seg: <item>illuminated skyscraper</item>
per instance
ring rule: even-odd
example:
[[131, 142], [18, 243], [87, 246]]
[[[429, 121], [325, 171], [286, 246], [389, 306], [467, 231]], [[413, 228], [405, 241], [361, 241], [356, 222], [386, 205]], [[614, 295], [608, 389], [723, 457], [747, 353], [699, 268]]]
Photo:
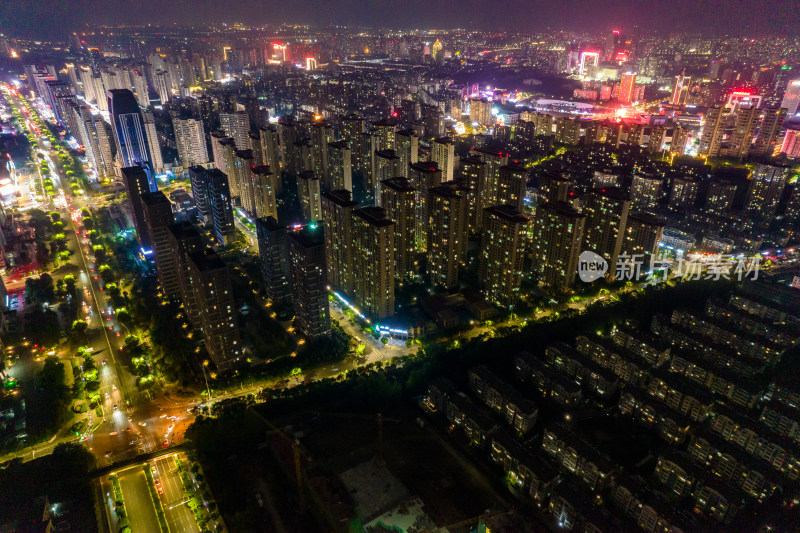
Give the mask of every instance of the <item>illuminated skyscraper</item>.
[[724, 131], [724, 126], [727, 115], [728, 109], [720, 106], [714, 106], [709, 108], [703, 120], [703, 127], [700, 139], [700, 145], [698, 153], [710, 157], [716, 157], [719, 155]]
[[399, 164], [400, 176], [408, 178], [408, 170], [410, 164], [418, 162], [419, 138], [413, 129], [399, 130], [395, 134], [395, 153], [400, 159]]
[[427, 240], [428, 270], [432, 284], [436, 287], [451, 288], [457, 286], [459, 265], [463, 262], [466, 249], [468, 222], [468, 201], [466, 192], [454, 182], [448, 182], [429, 189], [427, 193], [430, 222], [426, 229], [428, 234]]
[[330, 180], [329, 159], [329, 143], [334, 141], [332, 126], [327, 122], [322, 120], [312, 122], [310, 129], [311, 131], [311, 146], [313, 163], [311, 169], [322, 179], [324, 188], [328, 189], [332, 188], [332, 181]]
[[168, 234], [169, 244], [169, 249], [172, 254], [172, 262], [174, 263], [179, 285], [180, 297], [189, 320], [194, 330], [200, 331], [202, 326], [196, 293], [192, 284], [189, 258], [189, 254], [202, 250], [205, 246], [202, 237], [192, 223], [184, 221], [170, 225]]
[[395, 145], [395, 138], [396, 122], [388, 119], [370, 123], [371, 131], [377, 138], [377, 150], [385, 150], [394, 149]]
[[209, 161], [204, 132], [203, 123], [194, 119], [182, 120], [177, 118], [173, 120], [173, 125], [178, 153], [183, 166], [186, 167], [207, 163]]
[[142, 248], [146, 251], [151, 250], [151, 243], [144, 217], [144, 208], [142, 202], [142, 195], [154, 192], [157, 190], [156, 184], [151, 172], [147, 172], [143, 167], [137, 166], [126, 167], [121, 170], [122, 180], [126, 190], [128, 201], [139, 243]]
[[691, 176], [682, 176], [672, 178], [672, 185], [669, 196], [669, 207], [680, 212], [693, 208], [696, 202], [699, 188], [699, 182]]
[[798, 108], [800, 108], [800, 79], [796, 79], [789, 82], [782, 101], [780, 107], [787, 109], [787, 116], [791, 118], [798, 112]]
[[275, 125], [270, 124], [259, 130], [259, 134], [263, 163], [268, 166], [273, 173], [278, 177], [278, 189], [280, 192], [280, 181], [281, 165], [278, 130]]
[[583, 249], [593, 251], [606, 259], [610, 265], [616, 265], [622, 247], [631, 201], [622, 190], [615, 188], [608, 188], [604, 189], [597, 189], [588, 194], [586, 198], [586, 205], [583, 211], [584, 216]]
[[513, 306], [516, 302], [521, 282], [524, 256], [525, 227], [529, 221], [511, 206], [495, 206], [485, 209], [485, 227], [480, 255], [480, 271], [479, 278], [485, 298], [489, 301], [504, 307]]
[[278, 216], [277, 209], [277, 185], [278, 177], [265, 165], [252, 167], [250, 174], [251, 184], [253, 195], [252, 211], [257, 218], [264, 218], [271, 217], [277, 220]]
[[767, 219], [775, 214], [788, 177], [788, 167], [758, 163], [750, 180], [746, 209], [751, 215], [756, 215]]
[[433, 44], [431, 47], [431, 56], [434, 61], [438, 59], [438, 57], [442, 52], [443, 47], [440, 41], [437, 39]]
[[705, 210], [710, 213], [718, 215], [722, 215], [728, 213], [731, 209], [736, 192], [736, 185], [726, 180], [712, 179], [709, 184], [708, 190], [705, 203]]
[[234, 113], [220, 113], [220, 121], [221, 127], [227, 136], [232, 137], [236, 144], [237, 150], [245, 150], [250, 149], [250, 137], [249, 139], [250, 123], [249, 118], [246, 111], [238, 111]]
[[191, 167], [189, 171], [195, 205], [198, 209], [201, 221], [205, 224], [212, 226], [212, 234], [219, 244], [224, 245], [230, 244], [235, 236], [235, 232], [228, 179], [224, 173], [215, 168], [211, 169], [197, 166]]
[[634, 93], [636, 77], [635, 73], [628, 72], [621, 75], [619, 94], [618, 99], [620, 103], [628, 104], [634, 102]]
[[169, 233], [169, 227], [174, 221], [171, 203], [161, 190], [141, 195], [144, 218], [152, 248], [158, 280], [164, 294], [169, 298], [174, 300], [180, 297], [180, 285], [177, 268], [170, 246]]
[[352, 231], [352, 211], [359, 206], [357, 202], [352, 201], [350, 191], [344, 190], [334, 190], [323, 193], [322, 198], [323, 221], [326, 229], [325, 234], [325, 247], [328, 283], [335, 289], [351, 296], [353, 292], [353, 277], [354, 273]]
[[[635, 259], [640, 260], [645, 268], [650, 266], [650, 256], [656, 256], [658, 252], [658, 246], [661, 241], [665, 224], [664, 220], [646, 213], [631, 213], [628, 218], [625, 230], [624, 239], [622, 247], [622, 253], [631, 256], [642, 256]], [[613, 267], [610, 265], [611, 268], [615, 268], [616, 262]]]
[[734, 119], [733, 129], [728, 138], [727, 142], [723, 143], [723, 147], [720, 151], [720, 155], [728, 157], [743, 158], [747, 156], [750, 150], [759, 116], [759, 110], [754, 106], [750, 107], [741, 107], [735, 112]]
[[254, 159], [252, 150], [236, 150], [233, 155], [233, 164], [228, 175], [231, 198], [238, 198], [242, 206], [252, 214], [255, 210], [254, 196], [252, 187], [251, 170], [254, 165]]
[[634, 205], [640, 208], [646, 208], [655, 206], [660, 201], [663, 196], [664, 190], [664, 179], [654, 174], [642, 172], [634, 174], [630, 191], [630, 197]]
[[383, 208], [373, 206], [353, 210], [352, 236], [354, 271], [354, 294], [356, 301], [363, 312], [372, 319], [383, 319], [394, 315], [394, 298], [395, 259], [394, 248], [395, 236], [394, 223], [387, 218]]
[[482, 191], [484, 196], [481, 199], [481, 207], [484, 208], [504, 203], [498, 197], [498, 188], [500, 168], [508, 164], [508, 154], [483, 148], [476, 148], [471, 151], [471, 155], [478, 156], [485, 164], [485, 186]]
[[323, 227], [315, 224], [310, 224], [288, 232], [288, 241], [290, 264], [292, 295], [294, 304], [297, 327], [306, 336], [313, 339], [329, 334], [331, 329], [326, 273], [325, 250]]
[[513, 163], [499, 168], [497, 202], [502, 205], [512, 205], [518, 212], [522, 212], [527, 182], [527, 170], [517, 164]]
[[398, 279], [405, 279], [414, 276], [414, 258], [416, 250], [416, 231], [415, 206], [416, 190], [407, 179], [400, 177], [384, 180], [381, 187], [382, 195], [382, 205], [386, 211], [387, 217], [395, 223], [395, 242], [394, 246], [395, 256], [395, 272]]
[[373, 153], [373, 170], [375, 189], [372, 194], [377, 205], [381, 205], [382, 197], [381, 190], [382, 182], [387, 179], [400, 176], [402, 177], [403, 173], [400, 168], [400, 159], [396, 154], [394, 150], [380, 150]]
[[297, 177], [298, 194], [302, 208], [303, 215], [306, 220], [310, 222], [322, 221], [321, 190], [319, 177], [313, 171], [303, 171]]
[[416, 209], [415, 220], [416, 218], [415, 232], [417, 251], [422, 252], [427, 251], [427, 234], [430, 223], [430, 217], [428, 191], [432, 188], [442, 183], [442, 174], [436, 163], [426, 162], [418, 162], [410, 165], [408, 174], [410, 185], [416, 189], [416, 198], [415, 203]]
[[533, 226], [532, 268], [543, 285], [555, 291], [565, 291], [572, 287], [575, 280], [583, 236], [586, 217], [564, 201], [537, 206]]
[[763, 111], [761, 123], [754, 145], [751, 152], [757, 155], [763, 155], [772, 156], [777, 147], [776, 143], [784, 121], [786, 117], [787, 111], [784, 107], [777, 109], [767, 109]]
[[236, 317], [236, 305], [229, 273], [225, 264], [215, 251], [208, 247], [201, 251], [189, 253], [190, 274], [196, 297], [197, 305], [200, 311], [201, 326], [206, 350], [220, 372], [228, 372], [241, 356], [241, 342]]
[[467, 184], [469, 188], [468, 196], [469, 204], [468, 210], [469, 214], [469, 227], [472, 232], [478, 231], [482, 227], [483, 215], [483, 211], [482, 200], [484, 196], [483, 190], [486, 185], [486, 164], [476, 155], [470, 155], [469, 157], [461, 158], [459, 162], [459, 179]]
[[[130, 167], [140, 164], [156, 169], [156, 165], [150, 151], [147, 128], [138, 104], [131, 91], [126, 89], [116, 89], [109, 91], [108, 102], [109, 113], [117, 149], [117, 155], [121, 158], [121, 167]], [[160, 164], [160, 151], [157, 157]]]
[[350, 149], [344, 141], [330, 142], [328, 148], [329, 165], [328, 170], [329, 174], [328, 181], [329, 179], [331, 189], [338, 190], [344, 189], [352, 192], [352, 153]]
[[454, 180], [454, 168], [455, 164], [454, 145], [453, 141], [449, 138], [443, 137], [434, 140], [431, 146], [431, 152], [430, 161], [437, 163], [438, 167], [442, 173], [442, 180], [446, 182]]
[[670, 103], [674, 105], [686, 105], [686, 99], [691, 81], [691, 77], [687, 77], [683, 72], [681, 75], [675, 77], [670, 98]]
[[279, 224], [274, 217], [256, 218], [256, 225], [259, 253], [261, 264], [262, 277], [267, 298], [276, 306], [286, 308], [291, 302], [291, 289], [290, 284], [291, 274], [289, 262], [288, 241], [288, 234], [286, 226]]

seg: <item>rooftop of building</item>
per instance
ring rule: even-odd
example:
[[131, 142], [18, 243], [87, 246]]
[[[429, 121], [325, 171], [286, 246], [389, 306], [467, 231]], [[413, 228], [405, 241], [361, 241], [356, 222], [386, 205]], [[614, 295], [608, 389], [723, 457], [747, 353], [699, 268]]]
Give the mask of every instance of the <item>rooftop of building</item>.
[[271, 175], [273, 174], [269, 166], [265, 165], [256, 165], [258, 166], [253, 166], [251, 170], [253, 174], [262, 175]]
[[226, 265], [218, 254], [214, 250], [207, 246], [205, 249], [190, 253], [189, 256], [190, 260], [195, 264], [200, 271], [211, 271], [215, 270], [226, 269]]
[[142, 202], [146, 205], [151, 206], [162, 204], [167, 204], [171, 205], [171, 203], [167, 197], [162, 191], [157, 191], [153, 192], [145, 193], [141, 195]]
[[385, 149], [383, 150], [379, 150], [375, 152], [376, 156], [386, 159], [393, 159], [391, 160], [399, 159], [394, 149]]
[[441, 172], [436, 162], [421, 161], [410, 164], [410, 168], [417, 171], [426, 173], [430, 173]]
[[187, 221], [172, 223], [168, 227], [170, 231], [177, 240], [181, 240], [189, 238], [202, 238], [196, 227], [191, 223]]
[[290, 238], [298, 243], [305, 248], [311, 248], [319, 246], [324, 246], [324, 229], [321, 224], [309, 224], [293, 230], [288, 233]]
[[513, 205], [500, 205], [486, 208], [484, 211], [487, 215], [492, 215], [505, 220], [510, 223], [521, 224], [525, 224], [530, 220], [521, 214]]
[[416, 190], [410, 183], [409, 180], [403, 177], [395, 177], [382, 180], [382, 182], [386, 187], [398, 192], [412, 192]]
[[353, 201], [351, 191], [345, 189], [326, 191], [322, 193], [322, 198], [342, 207], [354, 207], [359, 205], [358, 202]]
[[370, 206], [353, 210], [353, 215], [358, 217], [364, 220], [371, 225], [381, 227], [394, 225], [394, 222], [387, 218], [385, 209], [377, 206]]

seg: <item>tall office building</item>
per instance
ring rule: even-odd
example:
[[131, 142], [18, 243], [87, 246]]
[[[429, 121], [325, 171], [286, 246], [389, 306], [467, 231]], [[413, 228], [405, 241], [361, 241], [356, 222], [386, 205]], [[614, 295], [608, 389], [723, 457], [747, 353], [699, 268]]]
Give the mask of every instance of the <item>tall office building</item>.
[[206, 350], [220, 372], [230, 371], [242, 355], [241, 344], [236, 315], [236, 308], [230, 276], [226, 266], [220, 257], [210, 247], [189, 254], [190, 275], [195, 292]]
[[466, 249], [468, 222], [468, 201], [466, 191], [454, 182], [447, 182], [429, 189], [427, 196], [430, 223], [426, 229], [428, 234], [427, 241], [428, 269], [432, 285], [438, 287], [451, 288], [457, 286], [459, 265], [464, 261]]
[[427, 250], [428, 229], [430, 225], [429, 197], [428, 192], [431, 188], [442, 184], [442, 174], [436, 163], [428, 162], [420, 162], [410, 165], [408, 174], [410, 185], [416, 189], [416, 195], [415, 234], [417, 251], [424, 252]]
[[281, 171], [291, 175], [295, 175], [294, 149], [294, 145], [297, 140], [297, 127], [295, 118], [291, 115], [285, 115], [278, 120], [277, 129], [279, 141], [281, 163]]
[[787, 109], [787, 116], [791, 118], [795, 116], [800, 108], [800, 79], [794, 79], [796, 80], [789, 81], [782, 101], [780, 107]]
[[253, 131], [251, 130], [248, 134], [250, 140], [250, 144], [254, 159], [254, 166], [260, 166], [265, 164], [263, 151], [261, 143], [260, 134], [258, 131]]
[[286, 226], [278, 223], [276, 218], [271, 216], [256, 219], [256, 225], [258, 246], [261, 263], [262, 278], [267, 297], [274, 305], [284, 308], [291, 304], [291, 289], [290, 285], [291, 273], [289, 263], [288, 240], [288, 234]]
[[147, 79], [143, 69], [131, 70], [131, 80], [134, 88], [136, 100], [142, 108], [148, 108], [150, 104], [150, 100]]
[[776, 213], [788, 176], [788, 167], [758, 163], [750, 180], [746, 209], [751, 215], [758, 215], [764, 218], [769, 218]]
[[253, 200], [252, 211], [257, 218], [273, 217], [277, 220], [278, 216], [277, 211], [277, 186], [278, 178], [267, 165], [262, 165], [251, 168], [251, 186], [253, 193]]
[[314, 164], [312, 144], [306, 139], [296, 141], [292, 147], [293, 153], [292, 159], [295, 165], [292, 171], [292, 176], [297, 176], [302, 172], [309, 171], [313, 172]]
[[179, 285], [180, 297], [189, 320], [194, 330], [199, 331], [203, 325], [200, 316], [200, 310], [197, 304], [197, 297], [193, 285], [192, 287], [189, 254], [200, 251], [205, 247], [202, 237], [194, 225], [187, 221], [170, 224], [168, 233], [169, 249], [172, 254], [172, 262], [174, 263]]
[[233, 155], [233, 165], [229, 174], [228, 173], [231, 198], [238, 198], [242, 206], [251, 213], [254, 213], [254, 197], [251, 176], [251, 170], [254, 165], [254, 159], [252, 150], [236, 150]]
[[400, 159], [399, 164], [400, 176], [408, 178], [408, 170], [410, 164], [418, 162], [419, 142], [419, 138], [414, 129], [406, 129], [395, 132], [395, 153]]
[[682, 73], [681, 75], [675, 77], [670, 98], [670, 103], [674, 105], [685, 105], [691, 81], [691, 77], [686, 76]]
[[703, 126], [698, 153], [710, 157], [717, 157], [720, 153], [722, 141], [724, 135], [726, 118], [729, 111], [726, 107], [718, 106], [711, 106], [708, 110], [703, 119]]
[[332, 126], [326, 121], [321, 120], [312, 122], [310, 128], [310, 139], [313, 164], [311, 168], [323, 183], [325, 189], [329, 189], [333, 187], [332, 180], [330, 180], [329, 162], [329, 145], [334, 139]]
[[215, 168], [229, 176], [232, 172], [234, 155], [237, 149], [233, 138], [225, 136], [224, 132], [218, 131], [210, 133], [212, 152]]
[[249, 136], [250, 128], [250, 123], [248, 115], [245, 111], [240, 111], [233, 113], [220, 113], [220, 123], [222, 129], [228, 137], [232, 137], [236, 144], [237, 150], [245, 150], [250, 149], [250, 140]]
[[65, 100], [77, 103], [76, 97], [74, 95], [73, 88], [70, 84], [56, 80], [49, 80], [44, 82], [44, 92], [43, 99], [53, 112], [56, 120], [59, 124], [63, 125], [67, 124], [65, 113]]
[[279, 139], [277, 127], [273, 124], [269, 124], [263, 128], [259, 128], [259, 133], [263, 163], [268, 166], [273, 173], [278, 177], [278, 182], [280, 182], [281, 161], [280, 160]]
[[459, 180], [465, 183], [469, 189], [468, 196], [469, 229], [473, 232], [477, 231], [482, 227], [484, 208], [481, 203], [484, 196], [483, 190], [486, 185], [485, 181], [486, 165], [478, 155], [469, 155], [471, 156], [459, 159]]
[[[596, 189], [587, 195], [584, 212], [583, 250], [593, 251], [606, 259], [609, 265], [616, 265], [622, 247], [631, 201], [622, 190], [615, 188]], [[614, 272], [608, 271], [612, 276]]]
[[352, 295], [354, 286], [354, 275], [352, 229], [352, 211], [359, 206], [357, 202], [352, 201], [350, 190], [334, 190], [323, 193], [322, 198], [323, 221], [326, 229], [325, 234], [325, 246], [327, 270], [327, 280], [332, 287], [348, 295]]
[[728, 157], [743, 158], [747, 156], [750, 150], [759, 116], [760, 112], [754, 105], [750, 107], [739, 107], [733, 118], [733, 128], [728, 137], [727, 142], [723, 142], [723, 146], [720, 151], [720, 155]]
[[635, 259], [642, 260], [645, 267], [649, 267], [650, 257], [656, 257], [658, 253], [658, 247], [663, 235], [665, 224], [664, 220], [647, 213], [631, 213], [628, 218], [627, 224], [625, 230], [625, 236], [622, 247], [622, 253], [629, 256], [640, 256]]
[[431, 151], [430, 160], [437, 163], [439, 168], [442, 172], [442, 178], [444, 182], [453, 181], [454, 177], [455, 158], [454, 151], [455, 146], [452, 140], [447, 137], [442, 137], [434, 140], [431, 146]]
[[522, 213], [527, 183], [527, 170], [523, 167], [513, 163], [499, 168], [497, 201], [502, 205], [511, 205], [518, 211]]
[[762, 116], [761, 123], [759, 127], [755, 142], [751, 152], [756, 155], [761, 155], [772, 156], [777, 147], [777, 140], [786, 117], [787, 111], [784, 107], [777, 109], [764, 109]]
[[288, 232], [288, 246], [289, 250], [292, 293], [294, 304], [297, 327], [309, 338], [317, 338], [330, 333], [331, 327], [326, 275], [325, 246], [322, 226], [312, 224]]
[[125, 167], [121, 171], [123, 183], [125, 187], [137, 237], [141, 247], [146, 253], [151, 250], [151, 243], [144, 217], [144, 208], [142, 202], [142, 195], [154, 192], [158, 189], [151, 173], [147, 172], [142, 166]]
[[320, 181], [319, 177], [312, 171], [303, 171], [297, 177], [298, 198], [299, 197], [303, 215], [306, 221], [315, 222], [322, 220], [321, 192]]
[[117, 155], [121, 160], [121, 167], [130, 167], [140, 164], [147, 166], [155, 170], [155, 164], [150, 152], [150, 145], [144, 120], [138, 104], [131, 91], [126, 89], [116, 89], [109, 91], [108, 104], [109, 113], [116, 146]]
[[173, 125], [178, 153], [181, 163], [184, 167], [188, 167], [207, 163], [209, 161], [204, 130], [202, 122], [192, 119], [182, 120], [177, 118], [173, 120]]
[[621, 75], [621, 79], [619, 87], [619, 94], [618, 99], [620, 103], [629, 104], [634, 101], [636, 76], [635, 73], [628, 72]]
[[507, 308], [516, 303], [521, 283], [524, 258], [525, 231], [528, 219], [520, 214], [512, 205], [488, 207], [485, 211], [485, 229], [480, 255], [480, 270], [479, 279], [485, 297], [488, 301]]
[[328, 178], [331, 190], [347, 190], [352, 192], [352, 153], [350, 149], [344, 141], [330, 142], [328, 148], [329, 165], [328, 170], [329, 173]]
[[381, 187], [383, 180], [389, 179], [395, 177], [402, 176], [403, 172], [400, 168], [400, 159], [391, 148], [386, 150], [379, 150], [373, 153], [373, 176], [375, 187], [371, 195], [374, 198], [377, 205], [381, 205], [382, 198]]
[[148, 144], [152, 167], [154, 171], [158, 176], [165, 172], [160, 145], [157, 132], [155, 125], [155, 120], [152, 111], [146, 110], [142, 110], [142, 116], [146, 135], [146, 139]]
[[395, 223], [395, 241], [394, 245], [395, 257], [395, 275], [401, 280], [413, 277], [415, 272], [416, 232], [416, 211], [415, 206], [416, 190], [406, 178], [397, 177], [384, 180], [381, 187], [382, 195], [382, 205], [386, 211], [387, 217]]
[[141, 198], [143, 207], [144, 219], [151, 242], [155, 263], [157, 278], [166, 297], [174, 300], [180, 297], [180, 285], [177, 268], [170, 246], [169, 233], [169, 226], [175, 222], [171, 203], [164, 193], [160, 191], [150, 193], [143, 194]]
[[382, 208], [373, 206], [352, 210], [352, 237], [354, 272], [354, 296], [361, 310], [374, 321], [394, 315], [394, 288], [395, 268], [394, 245], [395, 238], [394, 223], [386, 217], [386, 211]]
[[70, 106], [68, 111], [72, 116], [74, 135], [83, 146], [88, 157], [99, 177], [110, 178], [114, 176], [114, 164], [111, 145], [111, 130], [99, 115], [93, 115], [88, 107], [84, 105], [80, 106], [76, 104]]
[[567, 290], [574, 284], [582, 242], [586, 217], [566, 202], [549, 202], [537, 207], [533, 224], [533, 234], [532, 267], [542, 284], [552, 290], [560, 292]]
[[213, 236], [220, 245], [227, 245], [234, 241], [235, 235], [235, 230], [228, 179], [224, 173], [215, 168], [209, 169], [201, 167], [191, 167], [190, 172], [190, 177], [195, 205], [200, 213], [200, 217], [204, 224], [211, 226]]

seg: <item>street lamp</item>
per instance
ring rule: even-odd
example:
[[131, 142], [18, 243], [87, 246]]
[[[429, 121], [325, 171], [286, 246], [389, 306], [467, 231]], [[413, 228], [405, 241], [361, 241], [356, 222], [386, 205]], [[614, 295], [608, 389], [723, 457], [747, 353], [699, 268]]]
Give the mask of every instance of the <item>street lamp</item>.
[[211, 399], [211, 395], [210, 388], [208, 384], [206, 373], [206, 368], [209, 364], [209, 360], [204, 360], [203, 365], [202, 367], [205, 381], [207, 387], [207, 391], [209, 399], [210, 401]]

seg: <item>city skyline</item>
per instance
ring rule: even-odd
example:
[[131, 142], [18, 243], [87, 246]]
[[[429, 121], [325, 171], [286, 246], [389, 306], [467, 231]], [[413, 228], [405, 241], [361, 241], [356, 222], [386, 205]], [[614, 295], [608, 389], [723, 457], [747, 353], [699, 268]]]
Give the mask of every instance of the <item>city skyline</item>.
[[489, 30], [526, 33], [553, 31], [570, 31], [581, 32], [617, 29], [627, 32], [695, 32], [707, 35], [746, 35], [750, 32], [792, 36], [800, 29], [800, 14], [791, 0], [774, 0], [767, 2], [724, 0], [697, 2], [682, 0], [675, 2], [616, 0], [592, 6], [578, 0], [555, 3], [536, 0], [511, 0], [498, 9], [487, 9], [486, 1], [470, 0], [460, 2], [411, 0], [407, 2], [352, 0], [281, 2], [277, 0], [235, 0], [221, 4], [215, 0], [158, 2], [154, 0], [138, 0], [126, 3], [127, 12], [108, 10], [108, 1], [90, 0], [78, 3], [59, 1], [52, 3], [47, 10], [37, 9], [40, 3], [35, 0], [8, 0], [0, 10], [0, 30], [19, 37], [66, 38], [66, 32], [80, 30], [92, 25], [187, 24], [243, 23], [247, 25], [310, 24], [323, 29], [328, 26], [403, 29], [446, 29]]

